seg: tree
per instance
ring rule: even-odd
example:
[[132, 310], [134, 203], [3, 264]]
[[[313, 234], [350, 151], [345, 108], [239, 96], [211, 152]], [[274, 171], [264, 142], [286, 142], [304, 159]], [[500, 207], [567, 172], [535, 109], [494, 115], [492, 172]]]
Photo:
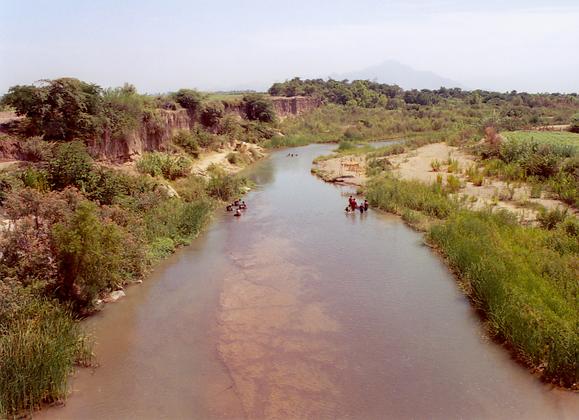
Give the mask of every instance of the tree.
[[208, 128], [216, 127], [219, 123], [224, 114], [224, 107], [222, 102], [213, 102], [205, 103], [201, 108], [200, 116], [200, 120], [203, 125]]
[[173, 98], [184, 108], [188, 110], [192, 114], [196, 114], [199, 109], [201, 103], [203, 98], [203, 95], [197, 91], [192, 89], [181, 89], [173, 94]]
[[3, 99], [3, 103], [14, 107], [19, 115], [25, 115], [29, 120], [29, 134], [36, 135], [43, 135], [46, 140], [62, 140], [69, 141], [75, 138], [86, 138], [91, 137], [100, 132], [103, 106], [102, 90], [98, 85], [91, 84], [72, 78], [62, 78], [53, 80], [45, 80], [39, 86], [29, 85], [12, 87]]
[[271, 102], [262, 96], [257, 94], [252, 95], [248, 95], [244, 96], [243, 101], [244, 105], [245, 113], [248, 119], [254, 121], [269, 122], [273, 122], [275, 119], [275, 113]]

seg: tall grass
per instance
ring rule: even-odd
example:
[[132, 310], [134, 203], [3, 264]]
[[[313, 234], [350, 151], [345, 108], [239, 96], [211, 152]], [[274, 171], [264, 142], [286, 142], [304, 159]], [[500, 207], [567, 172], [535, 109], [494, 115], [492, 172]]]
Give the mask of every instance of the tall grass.
[[[66, 398], [68, 377], [75, 363], [87, 364], [90, 360], [90, 349], [78, 323], [74, 321], [69, 312], [58, 305], [47, 300], [22, 294], [16, 297], [20, 302], [10, 304], [5, 301], [3, 311], [12, 304], [12, 311], [0, 315], [0, 417], [17, 415], [27, 410], [33, 410], [43, 403], [47, 403]], [[21, 300], [25, 301], [24, 306]]]
[[579, 300], [579, 265], [579, 224], [575, 218], [554, 212], [541, 216], [541, 223], [550, 230], [534, 227], [524, 227], [517, 224], [515, 216], [507, 212], [492, 213], [488, 211], [476, 212], [461, 208], [460, 202], [451, 195], [452, 189], [439, 182], [429, 185], [416, 181], [404, 181], [385, 174], [371, 179], [367, 185], [366, 196], [373, 206], [401, 215], [409, 224], [427, 230], [429, 240], [439, 248], [457, 272], [467, 292], [488, 319], [491, 333], [508, 344], [525, 363], [541, 370], [547, 380], [572, 388], [579, 379]]
[[462, 281], [473, 299], [487, 316], [493, 334], [504, 340], [530, 365], [543, 368], [546, 379], [558, 381], [563, 385], [570, 386], [579, 380], [579, 321], [578, 302], [579, 284], [577, 280], [577, 237], [568, 236], [560, 230], [555, 233], [536, 228], [518, 226], [511, 217], [483, 212], [461, 211], [453, 214], [444, 224], [432, 226], [429, 237], [441, 250], [455, 269], [460, 273]]
[[408, 209], [421, 212], [428, 216], [440, 219], [448, 217], [456, 210], [458, 205], [456, 201], [449, 197], [447, 193], [440, 184], [435, 183], [430, 185], [425, 184], [419, 181], [412, 180], [408, 181], [404, 180], [400, 180], [391, 176], [385, 175], [370, 180], [367, 186], [366, 197], [371, 205], [396, 214], [402, 214], [404, 209]]

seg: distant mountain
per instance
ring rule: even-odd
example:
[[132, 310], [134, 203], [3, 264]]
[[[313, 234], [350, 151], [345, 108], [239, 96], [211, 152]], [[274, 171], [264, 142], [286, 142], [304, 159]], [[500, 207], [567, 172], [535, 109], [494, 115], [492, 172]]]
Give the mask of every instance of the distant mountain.
[[437, 89], [443, 86], [448, 88], [457, 87], [464, 88], [459, 82], [446, 78], [429, 71], [420, 71], [408, 66], [393, 60], [387, 60], [381, 64], [357, 71], [346, 73], [330, 75], [332, 79], [339, 80], [347, 79], [350, 80], [370, 80], [382, 83], [391, 84], [396, 84], [405, 89]]

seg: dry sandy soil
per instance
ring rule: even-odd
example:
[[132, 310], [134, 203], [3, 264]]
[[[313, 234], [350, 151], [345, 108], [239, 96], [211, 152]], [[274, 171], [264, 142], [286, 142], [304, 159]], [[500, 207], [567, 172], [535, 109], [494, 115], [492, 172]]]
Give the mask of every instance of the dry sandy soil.
[[[402, 179], [409, 180], [417, 180], [429, 183], [436, 182], [437, 176], [441, 175], [445, 183], [448, 176], [453, 175], [459, 178], [463, 185], [458, 194], [466, 197], [467, 204], [470, 208], [479, 209], [489, 206], [510, 210], [519, 216], [522, 222], [528, 223], [536, 220], [538, 204], [548, 209], [561, 208], [569, 208], [565, 204], [559, 201], [545, 197], [537, 198], [530, 198], [530, 187], [526, 185], [509, 185], [503, 181], [486, 178], [482, 186], [476, 186], [467, 180], [464, 171], [476, 163], [475, 158], [456, 148], [443, 143], [435, 143], [398, 155], [391, 156], [387, 159], [392, 165], [392, 173]], [[338, 182], [361, 186], [366, 181], [365, 170], [365, 156], [343, 156], [319, 162], [314, 165], [314, 172], [323, 179], [330, 182]], [[440, 162], [444, 162], [450, 157], [459, 162], [461, 172], [452, 174], [447, 173], [447, 165], [443, 165], [438, 172], [432, 171], [431, 162], [436, 159]]]

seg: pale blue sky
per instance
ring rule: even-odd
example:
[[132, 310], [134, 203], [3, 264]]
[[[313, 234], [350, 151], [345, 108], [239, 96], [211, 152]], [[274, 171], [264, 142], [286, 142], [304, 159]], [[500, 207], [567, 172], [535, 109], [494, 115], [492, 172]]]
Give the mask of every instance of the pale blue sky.
[[0, 0], [0, 93], [15, 84], [31, 83], [38, 79], [66, 76], [76, 77], [105, 86], [117, 86], [126, 81], [134, 83], [141, 92], [164, 92], [183, 87], [194, 87], [205, 90], [268, 86], [271, 82], [296, 76], [319, 77], [361, 69], [389, 59], [396, 60], [420, 70], [429, 70], [473, 88], [528, 91], [579, 91], [579, 0], [476, 1], [436, 0], [431, 1], [411, 0], [383, 1], [371, 0], [327, 1], [303, 0], [193, 1], [171, 0], [160, 1]]

